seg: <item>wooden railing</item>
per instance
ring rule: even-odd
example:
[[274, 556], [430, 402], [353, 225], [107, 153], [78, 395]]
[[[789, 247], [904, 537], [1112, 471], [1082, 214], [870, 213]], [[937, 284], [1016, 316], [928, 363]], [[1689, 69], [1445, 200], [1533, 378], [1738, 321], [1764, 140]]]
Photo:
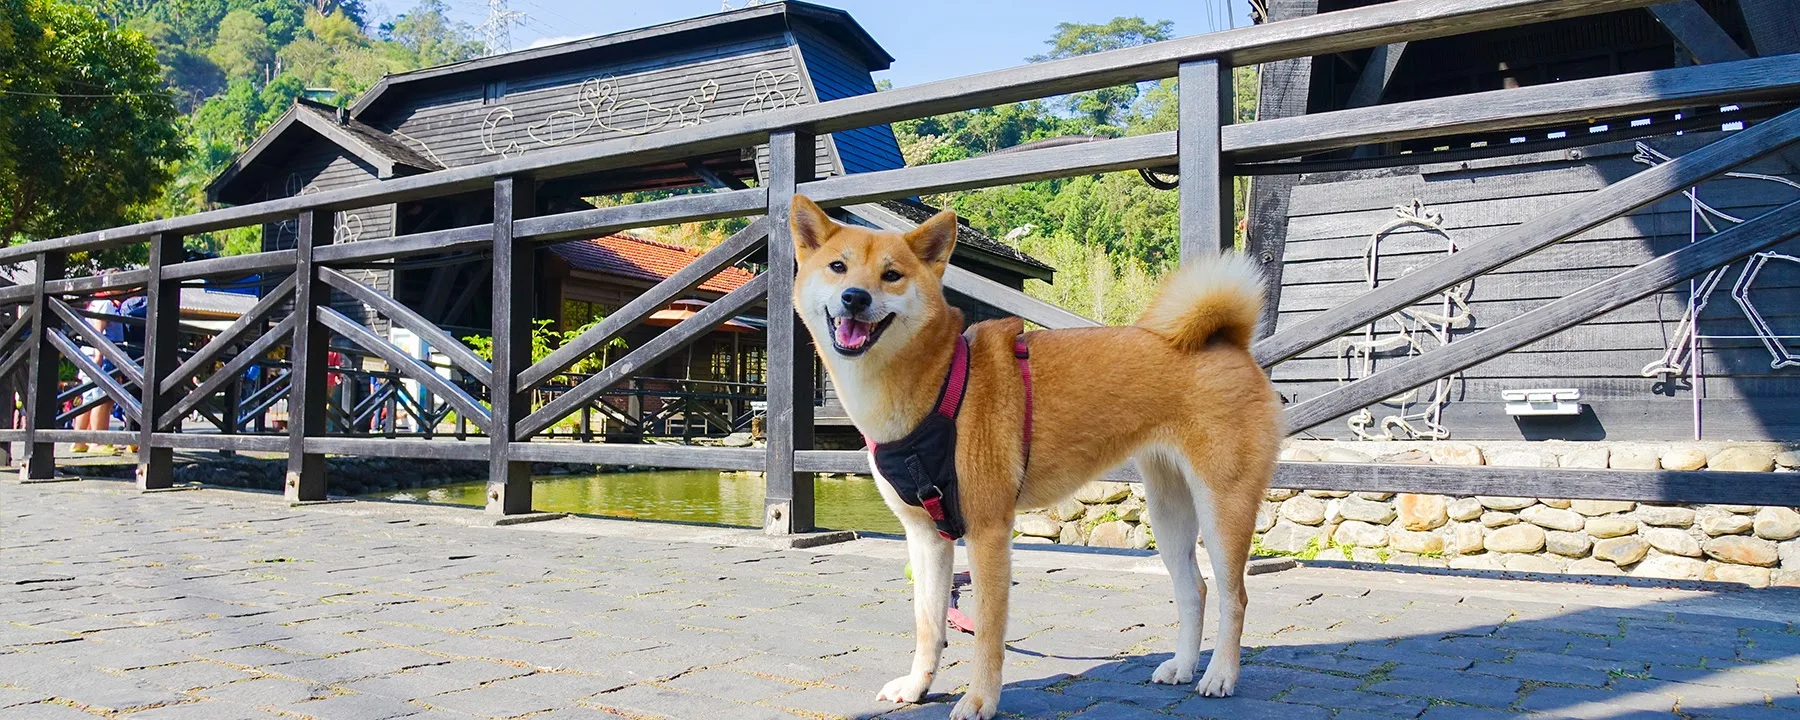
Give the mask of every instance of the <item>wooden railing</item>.
[[[812, 450], [813, 350], [791, 307], [794, 259], [786, 212], [797, 192], [885, 227], [908, 227], [872, 201], [1125, 169], [1178, 167], [1182, 260], [1197, 261], [1232, 244], [1232, 176], [1280, 172], [1278, 162], [1320, 152], [1395, 141], [1525, 129], [1578, 119], [1800, 98], [1800, 55], [1750, 59], [1230, 125], [1231, 68], [1651, 5], [1651, 0], [1402, 0], [1385, 4], [1049, 62], [314, 194], [262, 202], [0, 249], [0, 264], [32, 263], [35, 281], [0, 291], [16, 315], [0, 341], [0, 375], [25, 367], [25, 428], [0, 434], [25, 445], [24, 475], [50, 479], [55, 441], [140, 444], [141, 486], [168, 487], [175, 447], [286, 451], [290, 461], [285, 493], [291, 501], [323, 500], [325, 454], [467, 458], [489, 462], [487, 508], [500, 515], [531, 510], [530, 462], [547, 461], [755, 470], [767, 473], [766, 529], [773, 534], [813, 529], [811, 472], [868, 470], [862, 452]], [[953, 111], [1169, 77], [1180, 79], [1179, 130], [840, 177], [813, 178], [815, 135]], [[768, 312], [767, 448], [698, 448], [546, 441], [545, 431], [731, 317], [762, 303]], [[1777, 115], [1689, 155], [1640, 173], [1258, 341], [1254, 354], [1267, 367], [1388, 313], [1800, 140], [1800, 110]], [[1290, 408], [1290, 430], [1298, 431], [1500, 354], [1800, 234], [1800, 206], [1789, 205], [1523, 315]], [[749, 226], [539, 362], [530, 361], [535, 249], [540, 244], [643, 226], [759, 215]], [[1287, 487], [1800, 505], [1800, 484], [1763, 474], [1313, 465], [1284, 466], [1276, 483]], [[334, 333], [451, 405], [471, 432], [446, 438], [353, 437], [328, 431], [325, 357]], [[486, 252], [493, 258], [493, 360], [489, 362], [395, 299], [341, 271], [352, 264], [451, 252]], [[537, 183], [552, 179], [762, 146], [769, 145], [770, 175], [760, 186], [535, 217]], [[264, 354], [282, 348], [289, 358], [287, 437], [184, 432], [181, 422]], [[770, 270], [533, 409], [534, 391], [719, 271], [763, 250]], [[332, 212], [476, 191], [492, 191], [492, 223], [376, 240], [333, 245]], [[184, 280], [249, 274], [284, 277], [254, 308], [184, 360], [178, 353], [178, 292]], [[76, 345], [94, 346], [121, 371], [98, 385], [140, 428], [129, 432], [58, 430], [57, 357], [67, 358], [95, 379], [107, 376]], [[135, 361], [71, 314], [66, 298], [141, 288], [151, 303], [144, 360]], [[182, 262], [183, 235], [295, 219], [299, 230], [295, 249]], [[446, 379], [329, 303], [334, 290], [423, 339], [487, 392], [486, 398]], [[1093, 321], [953, 267], [947, 287], [1050, 328], [1093, 325]], [[68, 277], [69, 255], [136, 243], [149, 243], [147, 268], [92, 277]]]

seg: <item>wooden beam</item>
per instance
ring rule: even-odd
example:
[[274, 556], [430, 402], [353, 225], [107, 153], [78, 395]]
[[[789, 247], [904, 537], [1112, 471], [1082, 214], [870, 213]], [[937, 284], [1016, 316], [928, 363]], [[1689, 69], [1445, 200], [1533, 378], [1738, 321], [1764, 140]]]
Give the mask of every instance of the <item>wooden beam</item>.
[[1594, 118], [1666, 111], [1715, 102], [1743, 102], [1792, 98], [1800, 94], [1800, 54], [1626, 74], [1336, 111], [1229, 126], [1224, 132], [1225, 150], [1237, 163], [1293, 157], [1358, 145], [1475, 133], [1495, 132], [1554, 123], [1581, 122]]
[[[1246, 187], [1245, 252], [1258, 262], [1263, 272], [1265, 301], [1257, 332], [1257, 337], [1266, 337], [1275, 331], [1281, 299], [1287, 225], [1292, 190], [1299, 180], [1295, 173], [1250, 178]], [[1308, 109], [1313, 60], [1309, 57], [1265, 63], [1258, 68], [1259, 95], [1255, 118], [1257, 122], [1304, 115]], [[1270, 19], [1279, 22], [1317, 14], [1318, 0], [1274, 0], [1267, 5]]]
[[137, 362], [84, 318], [55, 296], [48, 299], [52, 310], [58, 314], [67, 329], [73, 330], [82, 340], [85, 346], [96, 350], [103, 358], [112, 362], [125, 377], [125, 382], [135, 385], [141, 385], [143, 373]]
[[386, 295], [334, 269], [321, 267], [320, 272], [324, 282], [347, 294], [385, 316], [392, 322], [416, 335], [432, 347], [446, 356], [451, 363], [484, 384], [492, 382], [492, 368], [465, 345], [428, 320]]
[[420, 383], [448, 402], [484, 432], [489, 429], [491, 418], [488, 410], [482, 408], [479, 402], [420, 361], [408, 355], [367, 328], [330, 307], [319, 307], [319, 318], [322, 323], [335, 332], [383, 359], [393, 370]]
[[398, 438], [354, 437], [331, 437], [327, 438], [309, 438], [306, 445], [309, 451], [330, 455], [361, 456], [477, 461], [488, 460], [490, 448], [485, 439], [463, 441]]
[[1756, 55], [1765, 57], [1785, 54], [1800, 53], [1800, 12], [1796, 11], [1792, 0], [1739, 0], [1738, 4], [1751, 38], [1751, 42]]
[[497, 177], [532, 174], [541, 179], [585, 174], [611, 168], [665, 163], [753, 146], [781, 128], [802, 127], [814, 135], [1172, 76], [1181, 62], [1212, 57], [1239, 66], [1354, 50], [1397, 42], [1456, 35], [1642, 7], [1656, 0], [1399, 0], [1394, 2], [1006, 69], [675, 129], [568, 148], [556, 153], [533, 154], [308, 195], [285, 198], [0, 249], [0, 264], [51, 251], [91, 250], [139, 241], [155, 233], [193, 234], [283, 219], [305, 209], [343, 210], [484, 190]]
[[1180, 184], [1178, 188], [1180, 257], [1181, 264], [1216, 255], [1234, 245], [1234, 180], [1224, 161], [1221, 135], [1223, 127], [1230, 124], [1234, 110], [1231, 68], [1211, 59], [1181, 64], [1178, 73], [1179, 95], [1178, 139]]
[[594, 237], [635, 228], [742, 216], [761, 212], [766, 204], [766, 192], [761, 187], [742, 190], [717, 191], [706, 194], [682, 195], [658, 200], [557, 214], [520, 221], [517, 228], [519, 238], [542, 242]]
[[245, 255], [215, 258], [185, 262], [173, 262], [163, 270], [162, 280], [183, 280], [213, 277], [240, 277], [269, 271], [287, 271], [296, 264], [296, 251], [289, 249]]
[[1708, 471], [1634, 471], [1589, 469], [1527, 468], [1472, 466], [1468, 467], [1410, 464], [1282, 462], [1272, 483], [1273, 487], [1327, 490], [1398, 492], [1461, 496], [1490, 495], [1675, 503], [1740, 504], [1793, 506], [1800, 503], [1800, 477], [1792, 474]]
[[1459, 340], [1289, 407], [1286, 415], [1289, 432], [1298, 432], [1443, 377], [1624, 306], [1679, 282], [1800, 236], [1800, 201], [1796, 201], [1621, 273], [1578, 292], [1482, 330]]
[[[224, 387], [270, 350], [289, 338], [295, 329], [296, 319], [294, 315], [290, 315], [227, 361], [196, 387], [166, 406], [156, 418], [156, 425], [160, 428], [175, 431], [180, 427], [181, 420], [215, 392]], [[237, 409], [233, 407], [232, 412], [237, 414]]]
[[48, 309], [47, 285], [65, 274], [67, 257], [63, 252], [48, 252], [37, 255], [35, 262], [37, 282], [28, 288], [34, 296], [29, 310], [32, 325], [30, 361], [23, 408], [26, 422], [22, 474], [25, 479], [46, 480], [55, 475], [55, 442], [40, 438], [37, 431], [53, 429], [57, 426], [59, 367], [54, 348], [48, 339], [49, 333], [61, 325], [57, 315]]
[[768, 233], [769, 221], [759, 218], [698, 258], [635, 298], [591, 328], [564, 344], [540, 361], [520, 372], [514, 389], [524, 392], [564, 371], [614, 338], [638, 325], [651, 314], [686, 295], [721, 270], [738, 262], [761, 248]]
[[515, 429], [531, 411], [530, 393], [515, 390], [515, 377], [531, 365], [536, 296], [535, 246], [515, 237], [516, 225], [536, 212], [535, 181], [531, 176], [504, 176], [493, 182], [492, 265], [492, 304], [491, 327], [493, 339], [491, 361], [489, 443], [489, 472], [486, 493], [486, 513], [494, 515], [514, 515], [532, 511], [530, 462], [512, 460], [508, 449]]
[[291, 275], [282, 280], [252, 307], [215, 336], [191, 356], [166, 375], [159, 376], [158, 389], [162, 392], [168, 392], [185, 383], [203, 367], [212, 362], [224, 350], [239, 341], [250, 329], [262, 327], [266, 317], [285, 301], [296, 286], [296, 275]]
[[486, 250], [493, 239], [490, 225], [475, 225], [465, 227], [411, 234], [388, 238], [366, 240], [323, 248], [316, 253], [315, 260], [320, 263], [341, 264], [369, 260], [386, 260], [417, 256]]
[[[184, 254], [182, 238], [177, 235], [159, 235], [151, 239], [147, 269], [150, 275], [146, 285], [146, 313], [140, 396], [141, 417], [138, 430], [139, 466], [136, 479], [140, 490], [172, 488], [174, 480], [173, 451], [167, 448], [156, 448], [152, 441], [153, 433], [165, 429], [157, 421], [162, 411], [173, 399], [170, 392], [162, 389], [158, 379], [169, 376], [178, 364], [180, 347], [180, 281], [164, 277], [167, 266], [180, 261]], [[228, 403], [228, 412], [235, 421], [236, 407]]]
[[609, 388], [639, 372], [717, 327], [757, 302], [769, 284], [766, 272], [735, 290], [615, 361], [609, 366], [556, 397], [514, 424], [514, 440], [524, 442], [600, 396]]
[[1365, 66], [1344, 106], [1351, 108], [1370, 106], [1379, 104], [1386, 87], [1390, 81], [1403, 55], [1408, 43], [1400, 42], [1373, 48], [1368, 62]]
[[100, 364], [90, 358], [71, 340], [63, 333], [61, 328], [47, 330], [47, 340], [84, 375], [97, 386], [117, 405], [128, 421], [137, 422], [141, 419], [138, 402], [124, 386], [109, 373], [103, 372]]
[[763, 471], [765, 456], [763, 450], [747, 448], [722, 448], [683, 446], [569, 443], [516, 443], [514, 452], [519, 457], [537, 462], [648, 466], [670, 468], [717, 469]]
[[1675, 40], [1678, 45], [1700, 64], [1724, 62], [1747, 59], [1749, 55], [1728, 35], [1696, 0], [1677, 0], [1651, 6], [1647, 10], [1660, 22]]
[[330, 305], [330, 289], [319, 278], [313, 254], [316, 248], [330, 245], [334, 239], [333, 213], [326, 210], [310, 210], [299, 215], [295, 271], [295, 299], [291, 313], [292, 337], [290, 357], [292, 378], [289, 393], [289, 422], [288, 465], [284, 486], [284, 497], [290, 502], [326, 500], [327, 490], [324, 455], [305, 451], [305, 438], [323, 436], [327, 428], [327, 383], [328, 335], [325, 327], [317, 321], [318, 309]]
[[1650, 169], [1644, 170], [1463, 250], [1370, 291], [1349, 302], [1313, 316], [1254, 344], [1253, 353], [1264, 368], [1339, 337], [1344, 333], [1440, 291], [1600, 225], [1608, 221], [1800, 141], [1800, 110], [1794, 110]]
[[809, 532], [814, 529], [813, 475], [795, 469], [795, 452], [812, 449], [814, 426], [814, 353], [810, 336], [795, 311], [793, 297], [797, 264], [795, 242], [789, 222], [792, 201], [802, 184], [813, 178], [816, 163], [814, 134], [784, 130], [771, 136], [766, 218], [770, 221], [768, 245], [768, 270], [761, 276], [770, 278], [768, 285], [766, 455], [764, 532], [776, 535]]
[[266, 435], [234, 435], [168, 432], [153, 433], [152, 440], [153, 444], [160, 448], [195, 449], [266, 452], [284, 452], [289, 448], [288, 439], [282, 436]]

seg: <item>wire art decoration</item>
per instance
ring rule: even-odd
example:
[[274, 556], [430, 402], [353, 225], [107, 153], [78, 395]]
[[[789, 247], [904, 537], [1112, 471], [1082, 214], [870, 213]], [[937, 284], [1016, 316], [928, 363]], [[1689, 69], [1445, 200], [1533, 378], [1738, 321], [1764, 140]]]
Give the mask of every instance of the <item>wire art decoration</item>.
[[[364, 232], [364, 219], [358, 214], [347, 211], [340, 211], [334, 214], [334, 243], [353, 242], [360, 240]], [[282, 197], [292, 197], [312, 195], [321, 192], [320, 188], [311, 184], [297, 172], [292, 172], [285, 179]], [[298, 218], [289, 217], [273, 224], [275, 236], [270, 247], [281, 247], [284, 240], [298, 242]]]
[[743, 116], [772, 111], [803, 104], [804, 100], [803, 88], [798, 72], [789, 72], [778, 75], [770, 70], [761, 70], [752, 78], [752, 94], [741, 106], [737, 115]]
[[[1437, 312], [1416, 307], [1402, 309], [1365, 327], [1361, 338], [1340, 338], [1337, 350], [1340, 386], [1374, 373], [1377, 358], [1411, 357], [1427, 351], [1427, 342], [1438, 348], [1450, 344], [1455, 330], [1468, 328], [1473, 322], [1467, 300], [1474, 284], [1473, 279], [1442, 291]], [[1451, 432], [1442, 424], [1442, 411], [1449, 401], [1458, 372], [1435, 381], [1429, 399], [1422, 400], [1419, 388], [1382, 401], [1383, 406], [1397, 406], [1398, 412], [1377, 419], [1367, 407], [1346, 420], [1351, 432], [1362, 440], [1447, 439]], [[1460, 248], [1443, 227], [1443, 215], [1415, 198], [1410, 205], [1395, 206], [1395, 217], [1369, 236], [1364, 255], [1367, 289], [1379, 287], [1383, 240], [1396, 231], [1412, 228], [1443, 239], [1445, 255], [1457, 253]], [[1408, 274], [1415, 268], [1407, 267], [1401, 274]]]
[[510, 106], [497, 107], [484, 118], [479, 133], [484, 152], [510, 158], [521, 156], [530, 146], [555, 147], [568, 143], [596, 131], [635, 135], [647, 134], [666, 128], [691, 127], [705, 122], [702, 116], [718, 95], [719, 85], [716, 80], [706, 79], [681, 102], [673, 105], [661, 106], [642, 98], [620, 99], [617, 79], [609, 75], [584, 80], [577, 88], [569, 108], [552, 112], [542, 120], [524, 128], [523, 137], [511, 127], [516, 114]]
[[[1729, 264], [1708, 273], [1694, 285], [1684, 314], [1662, 357], [1642, 368], [1641, 375], [1666, 381], [1687, 372], [1695, 346], [1697, 321], [1708, 305], [1711, 297], [1731, 269]], [[1771, 262], [1779, 261], [1800, 264], [1800, 258], [1774, 251], [1755, 253], [1746, 263], [1729, 293], [1771, 356], [1771, 369], [1800, 367], [1800, 357], [1786, 345], [1782, 336], [1774, 330], [1752, 300], [1751, 292], [1759, 274]], [[1714, 219], [1735, 225], [1746, 220], [1721, 211], [1701, 200], [1696, 187], [1684, 190], [1694, 213], [1712, 235], [1720, 231]], [[1672, 158], [1639, 141], [1633, 161], [1653, 167], [1668, 162]], [[1777, 183], [1800, 191], [1800, 184], [1779, 176], [1742, 172], [1727, 172], [1726, 177]], [[1699, 239], [1697, 226], [1689, 242]]]

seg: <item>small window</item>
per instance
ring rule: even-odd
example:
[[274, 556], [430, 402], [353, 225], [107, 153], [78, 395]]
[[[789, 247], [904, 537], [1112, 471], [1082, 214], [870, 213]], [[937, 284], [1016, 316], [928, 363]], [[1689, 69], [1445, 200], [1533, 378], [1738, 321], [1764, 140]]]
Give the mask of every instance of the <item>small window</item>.
[[485, 83], [483, 102], [484, 105], [495, 105], [500, 103], [504, 99], [506, 92], [506, 84], [504, 80]]

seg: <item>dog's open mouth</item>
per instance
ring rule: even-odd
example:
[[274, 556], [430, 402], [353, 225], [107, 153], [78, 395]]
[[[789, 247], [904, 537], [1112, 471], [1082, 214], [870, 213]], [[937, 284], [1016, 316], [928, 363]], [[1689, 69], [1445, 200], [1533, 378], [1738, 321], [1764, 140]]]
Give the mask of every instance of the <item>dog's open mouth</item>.
[[846, 356], [855, 356], [863, 354], [876, 342], [895, 317], [893, 313], [876, 322], [868, 322], [849, 317], [831, 317], [828, 312], [827, 319], [830, 327], [834, 348], [840, 354]]

